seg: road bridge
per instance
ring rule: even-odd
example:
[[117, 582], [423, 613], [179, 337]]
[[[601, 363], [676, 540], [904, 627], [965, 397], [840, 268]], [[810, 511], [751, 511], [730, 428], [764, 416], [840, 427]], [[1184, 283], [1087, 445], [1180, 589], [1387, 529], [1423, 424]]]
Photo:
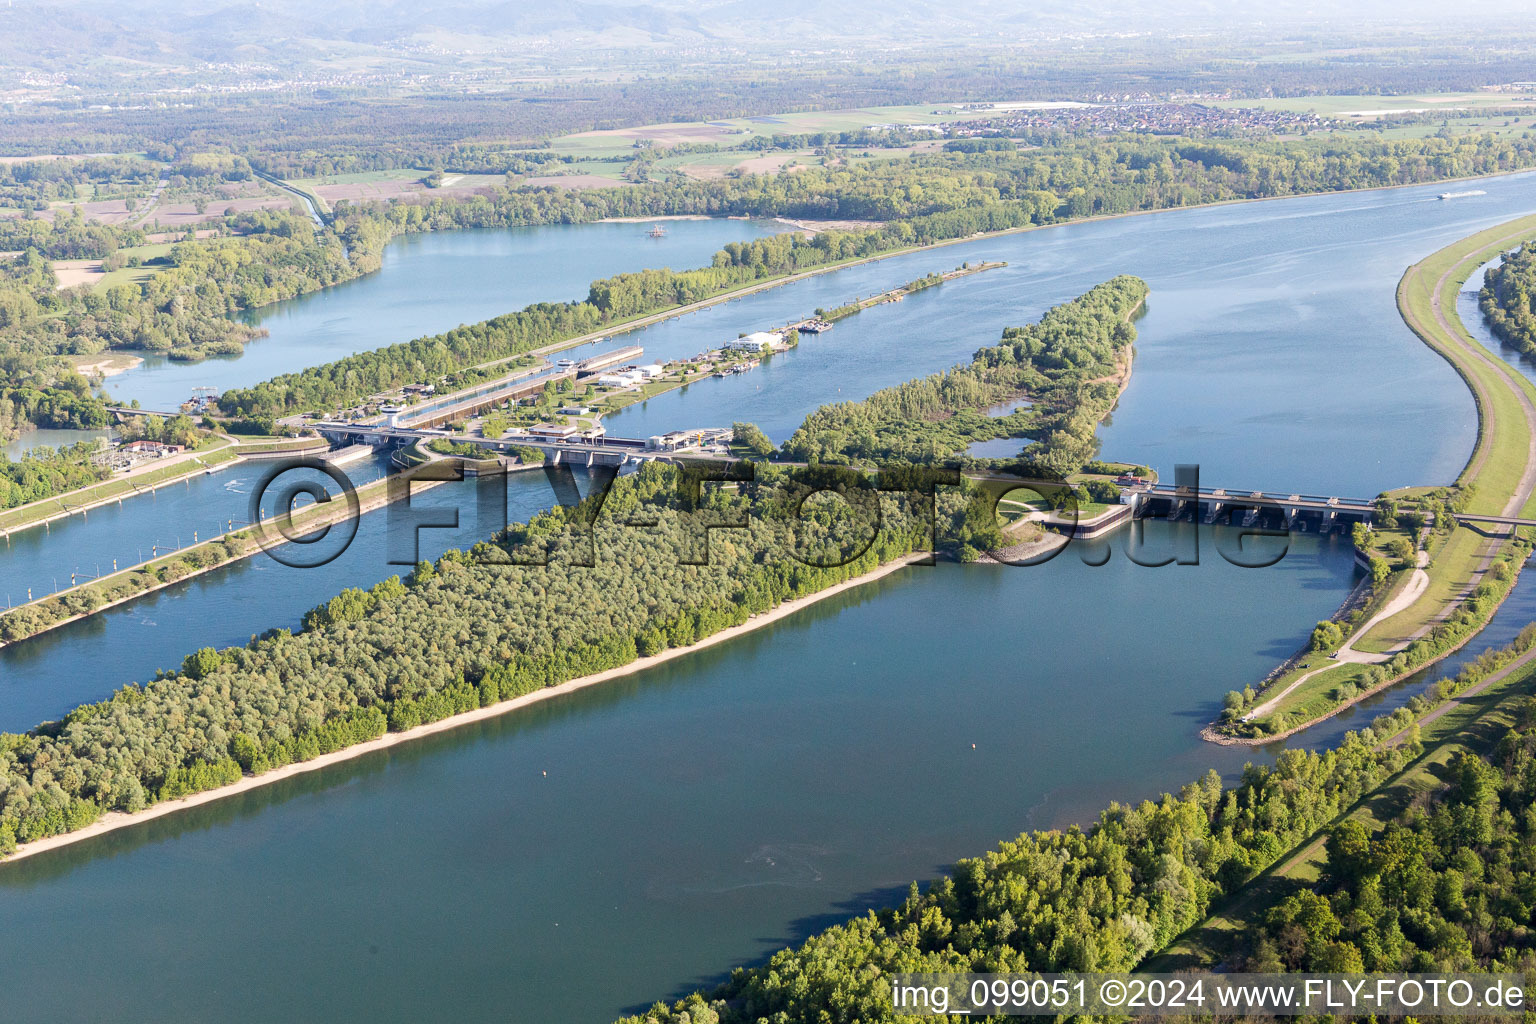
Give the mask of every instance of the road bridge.
[[126, 416], [146, 416], [153, 415], [165, 418], [173, 418], [184, 414], [180, 410], [172, 412], [129, 407], [107, 406], [106, 411], [116, 415], [120, 418]]

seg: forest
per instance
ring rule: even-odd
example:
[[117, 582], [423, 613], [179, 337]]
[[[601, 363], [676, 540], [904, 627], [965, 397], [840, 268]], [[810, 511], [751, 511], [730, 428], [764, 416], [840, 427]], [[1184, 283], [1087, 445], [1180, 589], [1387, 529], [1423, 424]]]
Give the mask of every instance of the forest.
[[92, 461], [91, 456], [96, 453], [96, 444], [81, 442], [72, 446], [57, 449], [45, 446], [31, 448], [22, 459], [14, 461], [0, 452], [0, 510], [8, 509], [96, 483], [106, 478], [110, 472]]
[[44, 221], [0, 221], [0, 244], [19, 248], [22, 254], [0, 273], [0, 352], [36, 355], [91, 354], [110, 349], [156, 352], [187, 360], [235, 352], [256, 333], [230, 315], [331, 285], [358, 275], [339, 236], [317, 231], [307, 218], [282, 209], [233, 214], [221, 224], [228, 235], [176, 242], [143, 282], [57, 290], [47, 259], [109, 257], [120, 249], [143, 243], [143, 232], [82, 222], [78, 214], [61, 215], [51, 224]]
[[[1024, 452], [1023, 461], [1034, 474], [1062, 480], [1097, 455], [1096, 427], [1118, 399], [1119, 387], [1113, 376], [1131, 359], [1129, 349], [1136, 335], [1130, 320], [1145, 300], [1148, 286], [1140, 279], [1123, 275], [1098, 286], [1079, 298], [1048, 310], [1037, 324], [1005, 330], [1000, 344], [978, 350], [971, 363], [879, 391], [864, 400], [827, 405], [815, 411], [781, 448], [782, 457], [791, 461], [841, 464], [962, 462], [968, 443], [999, 437], [1028, 436], [1036, 439]], [[1004, 416], [989, 416], [989, 408], [1025, 396], [1033, 404]]]
[[90, 382], [76, 372], [63, 360], [16, 355], [0, 356], [0, 442], [7, 442], [33, 426], [81, 429], [99, 429], [110, 425], [111, 417], [101, 396], [93, 391]]
[[1247, 954], [1248, 971], [1436, 971], [1475, 969], [1530, 971], [1536, 967], [1536, 937], [1530, 929], [1536, 887], [1536, 698], [1525, 698], [1516, 720], [1487, 757], [1459, 750], [1446, 766], [1444, 787], [1433, 800], [1417, 803], [1375, 835], [1359, 820], [1347, 820], [1332, 830], [1327, 842], [1327, 869], [1320, 885], [1295, 892], [1268, 909]]
[[[130, 811], [381, 735], [524, 694], [702, 638], [782, 603], [859, 575], [928, 544], [932, 522], [920, 495], [876, 491], [871, 480], [846, 474], [765, 469], [737, 491], [708, 489], [689, 498], [675, 468], [650, 462], [637, 474], [618, 479], [607, 495], [568, 509], [559, 505], [467, 552], [454, 551], [366, 591], [349, 589], [305, 616], [305, 631], [272, 630], [243, 647], [192, 652], [180, 669], [120, 690], [26, 734], [0, 734], [0, 848], [82, 827], [109, 810]], [[819, 490], [882, 503], [882, 524], [872, 532], [839, 511], [849, 505], [806, 497]], [[737, 529], [702, 529], [721, 520], [742, 523]], [[633, 528], [630, 519], [656, 519], [655, 528]]]
[[1027, 833], [978, 858], [966, 859], [921, 892], [914, 883], [901, 905], [867, 913], [775, 954], [763, 966], [737, 969], [720, 988], [626, 1018], [621, 1024], [820, 1024], [827, 1021], [881, 1022], [902, 1020], [891, 1009], [887, 975], [892, 972], [1127, 971], [1205, 917], [1213, 902], [1237, 889], [1408, 763], [1418, 751], [1413, 745], [1379, 749], [1369, 728], [1324, 753], [1284, 750], [1273, 767], [1248, 765], [1237, 785], [1225, 790], [1215, 771], [1173, 794], [1135, 806], [1111, 805], [1092, 827]]
[[[23, 735], [0, 735], [0, 848], [79, 828], [110, 809], [128, 811], [380, 735], [488, 705], [702, 639], [788, 600], [818, 591], [935, 543], [949, 551], [997, 534], [992, 508], [971, 485], [939, 489], [910, 471], [884, 470], [875, 476], [838, 466], [758, 467], [755, 480], [719, 489], [688, 485], [684, 469], [650, 461], [576, 506], [556, 506], [466, 552], [454, 551], [365, 591], [350, 588], [305, 616], [303, 633], [274, 629], [242, 648], [193, 652], [180, 670], [134, 685]], [[1082, 358], [1063, 336], [1077, 329], [1092, 334], [1083, 351], [1107, 344], [1146, 291], [1139, 279], [1121, 277], [1046, 315], [1042, 332], [1010, 331], [1021, 352], [1044, 363]], [[778, 253], [783, 260], [810, 246], [796, 236], [779, 236], [733, 249], [739, 266], [762, 266], [750, 253]], [[753, 430], [743, 423], [738, 430], [749, 445]]]
[[1489, 269], [1479, 293], [1479, 305], [1491, 331], [1500, 339], [1527, 356], [1536, 355], [1536, 245], [1526, 241], [1517, 251], [1505, 255], [1498, 266]]

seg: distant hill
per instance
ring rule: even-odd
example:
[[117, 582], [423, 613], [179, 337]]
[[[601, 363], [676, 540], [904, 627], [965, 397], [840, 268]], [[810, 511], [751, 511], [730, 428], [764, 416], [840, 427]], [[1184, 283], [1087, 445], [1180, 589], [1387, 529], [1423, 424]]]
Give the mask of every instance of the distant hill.
[[[1293, 27], [1321, 26], [1392, 29], [1445, 25], [1451, 11], [1442, 0], [1360, 0], [1348, 5], [1300, 0], [1122, 0], [1090, 5], [1076, 0], [976, 0], [962, 4], [922, 0], [616, 0], [571, 3], [527, 0], [447, 0], [443, 2], [254, 0], [12, 0], [0, 9], [0, 63], [7, 67], [66, 72], [79, 65], [110, 67], [146, 63], [157, 67], [217, 63], [315, 63], [344, 68], [357, 59], [432, 62], [453, 55], [624, 48], [674, 48], [726, 44], [760, 49], [930, 45], [977, 40], [1026, 46], [1044, 35], [1153, 33], [1240, 34], [1256, 37]], [[1484, 17], [1504, 28], [1534, 20], [1536, 11], [1491, 0], [1461, 0], [1453, 16], [1460, 27]]]

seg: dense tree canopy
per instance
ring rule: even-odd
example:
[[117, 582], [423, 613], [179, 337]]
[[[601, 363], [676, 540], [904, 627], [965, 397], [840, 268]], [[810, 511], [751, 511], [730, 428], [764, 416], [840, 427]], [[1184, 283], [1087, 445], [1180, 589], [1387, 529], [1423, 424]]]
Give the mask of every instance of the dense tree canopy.
[[827, 1021], [892, 1022], [903, 1019], [891, 1009], [888, 976], [896, 972], [1127, 971], [1203, 918], [1214, 900], [1233, 891], [1409, 761], [1411, 749], [1378, 750], [1370, 731], [1348, 734], [1339, 748], [1323, 753], [1284, 751], [1273, 768], [1249, 765], [1238, 785], [1225, 791], [1216, 772], [1172, 795], [1134, 807], [1112, 805], [1091, 828], [1027, 833], [978, 858], [965, 860], [921, 893], [915, 883], [904, 902], [823, 931], [799, 947], [781, 951], [760, 967], [739, 969], [719, 989], [625, 1019], [624, 1024], [680, 1024], [712, 1019], [727, 1024], [822, 1024]]
[[1480, 292], [1480, 307], [1493, 333], [1502, 340], [1528, 356], [1536, 355], [1536, 245], [1527, 241], [1515, 252], [1506, 255], [1498, 266], [1490, 269], [1485, 275], [1485, 280]]
[[[275, 630], [240, 649], [196, 651], [179, 671], [120, 691], [25, 735], [0, 735], [0, 846], [78, 828], [108, 809], [130, 810], [370, 738], [553, 685], [570, 678], [627, 664], [640, 655], [687, 645], [794, 597], [815, 592], [925, 545], [932, 530], [920, 496], [874, 492], [867, 480], [824, 475], [795, 480], [767, 469], [738, 492], [708, 488], [694, 500], [681, 493], [677, 469], [650, 463], [638, 474], [617, 479], [590, 534], [582, 531], [594, 504], [550, 510], [469, 553], [454, 552], [366, 591], [350, 589], [308, 614], [301, 634]], [[885, 502], [882, 528], [870, 537], [839, 513], [845, 503], [798, 502], [819, 486]], [[741, 529], [705, 531], [705, 522], [746, 522]], [[661, 526], [640, 530], [627, 523], [653, 517]]]
[[1536, 700], [1528, 697], [1518, 719], [1486, 757], [1462, 750], [1443, 768], [1443, 788], [1435, 799], [1416, 804], [1378, 833], [1356, 818], [1339, 824], [1328, 839], [1326, 873], [1318, 887], [1297, 891], [1267, 910], [1260, 931], [1248, 944], [1247, 965], [1250, 970], [1424, 972], [1472, 970], [1529, 971], [1536, 967], [1536, 938], [1531, 929], [1536, 876]]
[[[957, 463], [970, 441], [1027, 435], [1039, 439], [1024, 452], [1029, 464], [1063, 479], [1096, 455], [1095, 427], [1119, 397], [1116, 374], [1128, 364], [1135, 332], [1130, 320], [1145, 298], [1148, 288], [1140, 279], [1122, 275], [1048, 311], [1037, 324], [1005, 330], [1000, 344], [979, 350], [971, 363], [877, 392], [865, 400], [827, 405], [813, 413], [780, 450], [786, 459], [815, 463]], [[1025, 395], [1033, 403], [1006, 416], [989, 416], [989, 409]]]

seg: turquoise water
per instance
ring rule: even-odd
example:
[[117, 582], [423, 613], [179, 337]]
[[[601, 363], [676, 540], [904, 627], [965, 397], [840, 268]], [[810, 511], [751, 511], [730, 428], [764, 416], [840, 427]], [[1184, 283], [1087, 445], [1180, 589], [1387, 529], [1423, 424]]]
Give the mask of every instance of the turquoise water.
[[[1201, 566], [1135, 567], [1119, 549], [1095, 569], [1072, 549], [1038, 569], [951, 565], [906, 570], [747, 636], [616, 683], [0, 869], [0, 933], [14, 937], [0, 965], [8, 1012], [25, 1019], [412, 1021], [429, 1018], [602, 1021], [654, 998], [684, 992], [873, 904], [1022, 829], [1090, 820], [1110, 799], [1135, 800], [1271, 752], [1212, 747], [1196, 737], [1226, 691], [1263, 675], [1339, 604], [1354, 576], [1347, 542], [1303, 534], [1274, 568], [1238, 570], [1214, 555], [1209, 533]], [[941, 369], [1114, 273], [1141, 273], [1153, 285], [1131, 386], [1103, 433], [1105, 455], [1157, 467], [1199, 461], [1206, 483], [1353, 495], [1452, 478], [1471, 449], [1476, 411], [1457, 376], [1400, 325], [1390, 294], [1404, 267], [1453, 239], [1536, 208], [1528, 175], [1482, 181], [1487, 197], [1437, 204], [1433, 188], [1303, 199], [1074, 225], [913, 254], [801, 282], [632, 334], [652, 358], [682, 354], [970, 259], [1007, 259], [1010, 265], [870, 310], [741, 376], [659, 396], [609, 421], [619, 435], [751, 419], [782, 438], [815, 406]], [[101, 617], [105, 639], [64, 634], [32, 663], [0, 659], [0, 673], [38, 680], [10, 691], [44, 714], [84, 686], [116, 684], [196, 648], [290, 621], [334, 590], [395, 571], [351, 551], [332, 568], [283, 581], [258, 562], [162, 596], [158, 624]], [[513, 510], [547, 501], [530, 480]]]

